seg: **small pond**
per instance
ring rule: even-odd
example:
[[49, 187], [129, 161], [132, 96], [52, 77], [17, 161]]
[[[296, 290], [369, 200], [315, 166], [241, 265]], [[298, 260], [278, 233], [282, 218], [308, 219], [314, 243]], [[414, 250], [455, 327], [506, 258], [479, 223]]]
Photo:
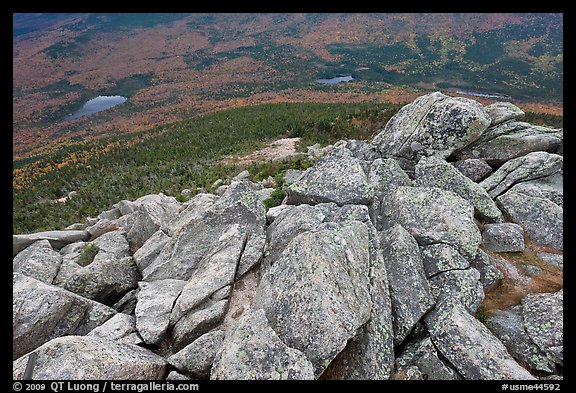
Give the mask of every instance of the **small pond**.
[[122, 96], [99, 96], [86, 102], [82, 108], [78, 111], [65, 117], [64, 120], [72, 120], [84, 116], [86, 116], [109, 109], [115, 106], [123, 103], [127, 101], [127, 98]]
[[316, 82], [322, 84], [336, 84], [342, 82], [348, 82], [354, 80], [354, 78], [350, 75], [346, 76], [338, 76], [328, 79], [317, 79]]

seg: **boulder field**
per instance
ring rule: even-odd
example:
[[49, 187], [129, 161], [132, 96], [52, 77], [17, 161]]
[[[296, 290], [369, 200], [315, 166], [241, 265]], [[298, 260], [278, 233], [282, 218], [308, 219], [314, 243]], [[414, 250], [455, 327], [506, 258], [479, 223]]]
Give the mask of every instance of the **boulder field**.
[[287, 196], [280, 206], [265, 210], [266, 185], [251, 182], [247, 173], [221, 183], [216, 194], [202, 192], [183, 203], [163, 194], [143, 196], [134, 201], [123, 200], [75, 229], [13, 235], [13, 379], [21, 379], [31, 358], [35, 359], [31, 379], [445, 379], [454, 380], [563, 378], [563, 290], [529, 292], [515, 303], [482, 315], [486, 295], [514, 270], [501, 256], [523, 252], [528, 245], [538, 245], [543, 260], [561, 267], [563, 244], [563, 130], [522, 123], [524, 112], [511, 103], [501, 102], [485, 106], [471, 99], [451, 97], [435, 91], [403, 107], [371, 141], [345, 140], [317, 150], [318, 162], [303, 172], [292, 171], [284, 187]]

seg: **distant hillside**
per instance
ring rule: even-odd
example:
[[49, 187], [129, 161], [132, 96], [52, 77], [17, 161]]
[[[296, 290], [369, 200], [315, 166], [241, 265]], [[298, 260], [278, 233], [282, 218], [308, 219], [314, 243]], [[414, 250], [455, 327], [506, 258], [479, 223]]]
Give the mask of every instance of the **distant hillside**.
[[[331, 100], [358, 101], [395, 102], [406, 93], [406, 102], [414, 98], [414, 90], [465, 90], [510, 96], [512, 101], [552, 102], [563, 103], [563, 14], [14, 14], [13, 45], [14, 152], [19, 156], [50, 141], [103, 133], [136, 131], [214, 110], [264, 102], [285, 101], [327, 101]], [[88, 100], [100, 94], [127, 96], [128, 103], [95, 115], [62, 123], [65, 116], [79, 109]], [[319, 85], [314, 79], [353, 74], [354, 82], [335, 85]]]

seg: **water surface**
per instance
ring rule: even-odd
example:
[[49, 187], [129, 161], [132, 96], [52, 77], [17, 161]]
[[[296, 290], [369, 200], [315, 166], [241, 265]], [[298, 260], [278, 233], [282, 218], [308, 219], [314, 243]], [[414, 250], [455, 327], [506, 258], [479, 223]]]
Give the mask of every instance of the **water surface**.
[[317, 83], [326, 84], [336, 84], [342, 82], [348, 82], [354, 80], [354, 78], [350, 75], [346, 76], [338, 76], [328, 79], [317, 79], [316, 81]]
[[84, 116], [86, 116], [109, 109], [115, 106], [123, 103], [127, 101], [127, 98], [122, 96], [99, 96], [86, 102], [80, 110], [73, 114], [66, 116], [64, 120], [72, 120]]

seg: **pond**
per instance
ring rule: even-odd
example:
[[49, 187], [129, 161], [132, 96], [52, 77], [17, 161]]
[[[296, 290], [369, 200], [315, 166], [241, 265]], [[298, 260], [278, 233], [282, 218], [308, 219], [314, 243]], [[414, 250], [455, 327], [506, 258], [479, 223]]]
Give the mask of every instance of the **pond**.
[[342, 82], [348, 82], [354, 80], [354, 78], [350, 75], [346, 76], [338, 76], [328, 79], [317, 79], [316, 81], [317, 83], [326, 84], [336, 84]]
[[63, 119], [66, 120], [72, 120], [84, 116], [86, 116], [109, 109], [115, 106], [123, 103], [127, 101], [127, 98], [122, 96], [99, 96], [86, 102], [82, 108], [74, 114], [70, 114]]

